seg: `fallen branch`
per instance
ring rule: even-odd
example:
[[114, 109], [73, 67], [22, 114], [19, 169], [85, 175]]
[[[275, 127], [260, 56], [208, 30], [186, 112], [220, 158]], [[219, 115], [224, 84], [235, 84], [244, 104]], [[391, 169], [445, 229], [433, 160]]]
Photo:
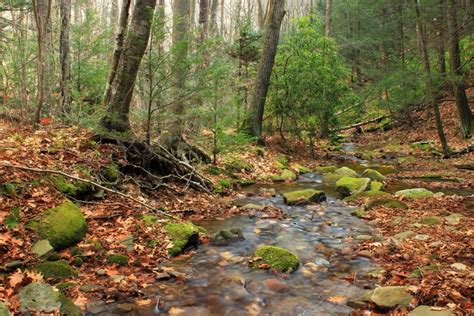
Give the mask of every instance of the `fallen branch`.
[[23, 166], [8, 164], [10, 163], [3, 162], [3, 166], [6, 167], [18, 169], [40, 173], [44, 173], [60, 175], [65, 177], [86, 183], [94, 186], [108, 192], [115, 194], [139, 204], [142, 206], [147, 208], [155, 212], [162, 214], [163, 216], [171, 218], [175, 220], [180, 220], [180, 219], [139, 200], [129, 195], [123, 193], [116, 190], [111, 189], [101, 185], [93, 181], [84, 179], [65, 173], [61, 171], [46, 169], [32, 168]]
[[332, 132], [337, 132], [350, 129], [359, 127], [373, 123], [379, 122], [383, 120], [383, 119], [387, 117], [386, 115], [382, 115], [382, 116], [366, 121], [355, 124], [341, 128], [335, 130]]

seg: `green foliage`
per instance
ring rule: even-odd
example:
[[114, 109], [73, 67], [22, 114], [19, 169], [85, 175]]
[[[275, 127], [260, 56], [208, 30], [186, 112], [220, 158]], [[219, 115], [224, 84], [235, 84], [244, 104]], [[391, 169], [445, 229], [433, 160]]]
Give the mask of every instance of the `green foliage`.
[[108, 263], [112, 265], [113, 264], [115, 264], [121, 266], [127, 266], [128, 264], [128, 256], [121, 254], [113, 254], [108, 257]]
[[9, 213], [7, 217], [5, 219], [5, 223], [8, 229], [12, 229], [18, 225], [20, 221], [21, 210], [17, 207], [12, 207], [14, 208], [11, 208]]

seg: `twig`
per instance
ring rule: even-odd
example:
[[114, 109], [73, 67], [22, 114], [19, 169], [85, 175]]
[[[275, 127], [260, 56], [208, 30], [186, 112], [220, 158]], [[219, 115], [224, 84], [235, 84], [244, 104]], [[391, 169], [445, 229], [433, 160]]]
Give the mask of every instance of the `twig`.
[[35, 172], [40, 173], [45, 173], [61, 175], [69, 178], [89, 184], [108, 192], [115, 194], [139, 204], [149, 209], [159, 213], [167, 217], [177, 220], [180, 219], [176, 217], [156, 208], [133, 197], [129, 195], [123, 193], [103, 186], [95, 182], [77, 177], [63, 172], [61, 171], [46, 169], [31, 168], [29, 167], [14, 165], [4, 162], [3, 161], [3, 166], [13, 168]]

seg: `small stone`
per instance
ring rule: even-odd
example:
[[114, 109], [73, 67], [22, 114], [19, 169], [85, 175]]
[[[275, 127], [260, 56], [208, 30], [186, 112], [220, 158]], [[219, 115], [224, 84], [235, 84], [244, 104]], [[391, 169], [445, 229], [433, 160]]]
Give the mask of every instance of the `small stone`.
[[260, 210], [264, 209], [265, 206], [263, 205], [253, 203], [249, 203], [243, 206], [243, 208], [247, 209]]
[[100, 276], [102, 276], [107, 275], [107, 271], [104, 269], [97, 269], [95, 273]]
[[406, 232], [402, 232], [395, 235], [392, 237], [394, 238], [400, 241], [401, 241], [414, 235], [416, 234], [412, 231], [404, 231]]
[[362, 250], [358, 252], [357, 255], [363, 257], [367, 258], [371, 258], [372, 256], [371, 252], [368, 250]]
[[325, 259], [322, 258], [318, 258], [314, 260], [314, 262], [316, 265], [328, 267], [331, 265], [329, 261]]
[[455, 263], [451, 264], [451, 267], [457, 270], [463, 271], [467, 270], [467, 266], [461, 263]]
[[371, 240], [374, 238], [370, 235], [359, 235], [354, 238], [357, 240], [364, 241]]
[[120, 303], [122, 304], [117, 304], [116, 307], [118, 310], [126, 312], [130, 312], [134, 309], [134, 305], [133, 304], [125, 303]]
[[371, 297], [370, 295], [370, 300], [378, 306], [384, 308], [392, 308], [396, 306], [404, 307], [408, 307], [413, 297], [407, 292], [407, 288], [402, 286], [389, 286], [385, 287], [378, 287], [373, 291]]
[[435, 307], [433, 306], [420, 305], [412, 311], [408, 313], [408, 316], [455, 316], [455, 313], [450, 310], [446, 308]]
[[462, 218], [463, 220], [463, 215], [457, 213], [453, 213], [446, 217], [445, 216], [446, 223], [449, 225], [458, 225], [460, 222]]
[[102, 286], [95, 284], [87, 284], [82, 286], [78, 289], [81, 291], [87, 293], [98, 291], [104, 289]]
[[425, 234], [419, 234], [415, 236], [414, 239], [420, 241], [426, 241], [430, 239], [430, 236]]
[[281, 292], [279, 293], [285, 292], [288, 288], [287, 284], [283, 281], [278, 279], [271, 278], [273, 279], [268, 279], [264, 281], [265, 286], [269, 289], [275, 292]]
[[156, 274], [155, 273], [155, 278], [158, 282], [159, 281], [167, 280], [171, 278], [171, 275], [165, 272], [160, 272]]
[[38, 257], [42, 257], [54, 250], [50, 243], [47, 239], [43, 239], [45, 240], [40, 240], [38, 241], [34, 244], [33, 245], [31, 249]]
[[444, 244], [440, 241], [436, 241], [429, 244], [431, 245], [428, 245], [432, 248], [437, 248], [443, 245]]
[[123, 275], [113, 275], [110, 277], [112, 281], [118, 283], [125, 279], [125, 276]]

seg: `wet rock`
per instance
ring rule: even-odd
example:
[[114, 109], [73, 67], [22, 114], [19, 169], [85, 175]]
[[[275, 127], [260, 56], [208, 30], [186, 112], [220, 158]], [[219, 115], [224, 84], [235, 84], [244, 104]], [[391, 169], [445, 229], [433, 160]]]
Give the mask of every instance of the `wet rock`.
[[314, 264], [321, 266], [328, 267], [332, 266], [331, 265], [331, 263], [327, 260], [323, 258], [318, 258], [314, 260]]
[[452, 263], [450, 267], [455, 269], [457, 270], [464, 271], [468, 269], [469, 268], [465, 265], [461, 263]]
[[450, 310], [446, 308], [435, 307], [431, 306], [421, 305], [416, 308], [412, 311], [408, 313], [408, 316], [455, 316], [456, 314]]
[[375, 207], [379, 206], [383, 206], [389, 208], [408, 209], [408, 205], [405, 203], [395, 199], [385, 198], [381, 198], [383, 199], [378, 199], [370, 201], [365, 207], [369, 210]]
[[245, 240], [241, 229], [231, 229], [229, 230], [221, 230], [213, 235], [212, 238], [212, 242], [216, 245], [220, 246], [224, 246], [237, 241]]
[[322, 191], [311, 189], [302, 190], [287, 192], [283, 194], [283, 198], [286, 205], [303, 205], [308, 204], [312, 202], [321, 202], [326, 200], [326, 194]]
[[264, 209], [266, 207], [263, 205], [252, 203], [248, 203], [243, 206], [243, 208], [247, 209], [260, 210]]
[[457, 226], [464, 217], [463, 215], [457, 213], [453, 213], [446, 217], [445, 218], [446, 224], [455, 226], [456, 224]]
[[438, 225], [441, 223], [441, 218], [437, 216], [428, 216], [430, 217], [425, 217], [421, 219], [419, 223], [425, 225], [431, 226]]
[[95, 273], [100, 276], [102, 276], [107, 275], [107, 271], [104, 269], [97, 269]]
[[414, 199], [419, 198], [433, 197], [433, 192], [423, 188], [412, 188], [414, 189], [409, 189], [401, 190], [396, 192], [395, 195], [401, 197]]
[[199, 240], [199, 232], [206, 232], [204, 228], [197, 226], [190, 222], [185, 222], [183, 223], [174, 223], [166, 224], [164, 227], [166, 231], [169, 235], [172, 243], [172, 247], [168, 249], [169, 256], [175, 256], [179, 254], [185, 250], [190, 247], [197, 247]]
[[39, 257], [43, 257], [55, 249], [51, 246], [51, 245], [48, 240], [44, 239], [45, 240], [40, 240], [33, 244], [31, 250]]
[[155, 274], [155, 278], [158, 282], [159, 281], [169, 280], [171, 277], [171, 275], [165, 272], [158, 272]]
[[20, 312], [25, 314], [36, 313], [52, 313], [60, 309], [61, 303], [59, 297], [60, 293], [57, 289], [47, 284], [37, 282], [33, 282], [28, 285], [20, 290], [19, 296], [20, 302]]
[[415, 236], [414, 239], [420, 241], [426, 241], [430, 239], [430, 236], [425, 234], [419, 234]]
[[87, 225], [81, 209], [75, 204], [69, 201], [68, 201], [54, 208], [44, 211], [37, 222], [35, 221], [31, 222], [31, 227], [35, 228], [42, 239], [47, 239], [55, 250], [60, 250], [71, 246], [82, 240], [87, 230]]
[[400, 233], [399, 233], [393, 236], [394, 239], [401, 241], [408, 238], [416, 234], [412, 231], [405, 231]]
[[125, 276], [123, 275], [114, 275], [110, 276], [111, 280], [116, 283], [118, 283], [125, 279]]
[[384, 308], [393, 308], [397, 306], [404, 307], [408, 307], [411, 302], [413, 298], [407, 291], [407, 287], [399, 286], [388, 286], [386, 287], [379, 287], [373, 290], [371, 293], [369, 300], [375, 304], [379, 307]]
[[168, 314], [172, 316], [207, 316], [211, 315], [211, 313], [208, 309], [204, 307], [190, 306], [183, 306], [181, 307], [173, 307], [169, 309]]
[[297, 179], [298, 178], [296, 174], [292, 171], [287, 169], [284, 169], [281, 173], [280, 175], [273, 175], [270, 177], [272, 181], [277, 182], [293, 181]]
[[348, 177], [355, 177], [357, 176], [357, 172], [347, 167], [344, 167], [337, 169], [334, 171], [334, 175], [335, 174]]
[[339, 179], [336, 183], [336, 190], [345, 197], [365, 191], [370, 188], [369, 187], [371, 179], [367, 178], [362, 178], [346, 177], [346, 176]]
[[0, 316], [9, 316], [10, 314], [10, 312], [8, 308], [4, 303], [0, 301]]
[[328, 173], [332, 173], [338, 169], [337, 166], [333, 165], [330, 165], [326, 166], [319, 166], [314, 169], [315, 172], [320, 173], [324, 173], [322, 174]]
[[283, 281], [278, 279], [272, 278], [273, 279], [268, 279], [263, 282], [267, 288], [271, 290], [272, 291], [282, 293], [287, 291], [288, 289], [288, 285]]
[[261, 258], [261, 260], [257, 260], [253, 261], [253, 266], [257, 268], [262, 264], [267, 265], [273, 270], [281, 272], [286, 272], [291, 273], [297, 270], [300, 263], [299, 259], [296, 255], [289, 251], [285, 249], [273, 246], [260, 246], [254, 254], [253, 258]]
[[372, 169], [365, 169], [361, 176], [362, 177], [370, 178], [371, 180], [378, 181], [382, 182], [386, 180], [386, 177], [376, 170]]
[[77, 272], [71, 267], [67, 261], [63, 260], [57, 260], [59, 261], [47, 262], [39, 263], [35, 265], [34, 269], [38, 272], [42, 274], [46, 278], [59, 279], [75, 277], [77, 276]]
[[290, 169], [294, 170], [298, 173], [301, 174], [305, 174], [313, 172], [308, 168], [303, 166], [300, 164], [296, 163], [292, 163], [290, 166]]
[[365, 302], [360, 300], [354, 299], [350, 299], [352, 300], [348, 300], [346, 304], [348, 306], [355, 309], [360, 309], [365, 308], [368, 304]]

